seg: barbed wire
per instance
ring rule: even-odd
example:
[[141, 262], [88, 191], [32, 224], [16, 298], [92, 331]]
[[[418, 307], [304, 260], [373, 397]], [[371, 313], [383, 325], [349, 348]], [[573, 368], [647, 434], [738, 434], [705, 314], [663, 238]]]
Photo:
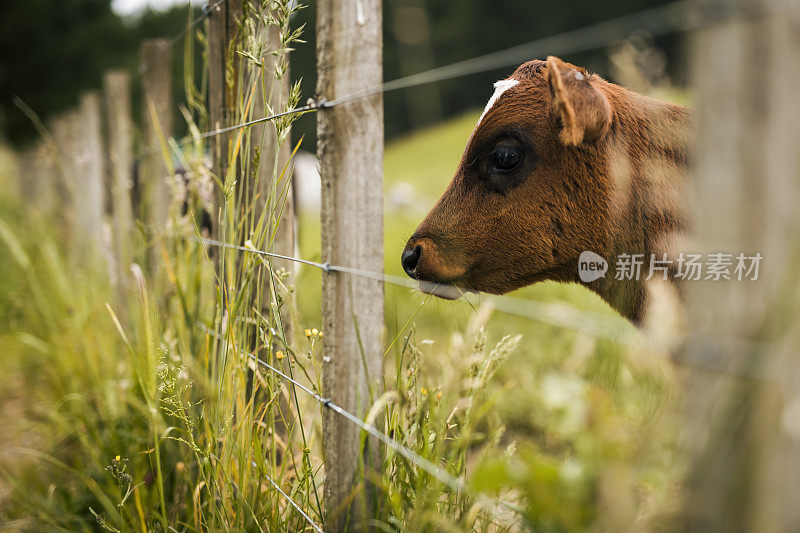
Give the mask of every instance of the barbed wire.
[[[393, 450], [415, 466], [426, 472], [438, 481], [452, 490], [458, 492], [469, 490], [463, 478], [454, 476], [442, 467], [423, 457], [357, 416], [338, 405], [329, 398], [324, 397], [310, 388], [285, 373], [281, 370], [252, 354], [247, 354], [247, 358], [257, 365], [264, 367], [288, 382], [293, 387], [301, 390], [312, 398], [324, 408], [330, 410], [355, 425]], [[508, 502], [495, 498], [485, 496], [477, 492], [482, 499], [502, 506], [516, 513], [524, 513], [518, 507]], [[274, 487], [316, 528], [316, 524], [274, 481], [270, 480]], [[221, 339], [221, 335], [201, 322], [197, 322], [196, 327], [208, 335]]]
[[550, 55], [569, 54], [609, 46], [623, 41], [634, 32], [642, 32], [652, 36], [690, 29], [690, 22], [696, 9], [696, 2], [689, 0], [681, 0], [667, 5], [619, 17], [581, 28], [538, 39], [508, 48], [403, 77], [329, 101], [330, 106], [338, 105], [355, 99], [388, 92], [442, 81], [517, 65], [521, 62], [546, 54]]
[[[565, 327], [586, 334], [625, 344], [637, 344], [635, 336], [627, 335], [609, 319], [600, 314], [583, 311], [565, 304], [554, 304], [534, 301], [508, 296], [486, 295], [470, 298], [469, 293], [462, 293], [462, 297], [471, 305], [484, 303], [488, 303], [498, 311], [561, 327]], [[286, 260], [317, 268], [325, 272], [339, 272], [377, 281], [413, 290], [421, 289], [436, 296], [447, 296], [451, 292], [445, 289], [451, 288], [437, 283], [413, 280], [409, 278], [327, 263], [308, 260], [205, 238], [194, 238], [203, 245], [232, 249], [272, 258]]]
[[[466, 487], [463, 479], [454, 476], [441, 467], [424, 458], [412, 450], [406, 447], [371, 425], [366, 423], [357, 416], [344, 409], [329, 398], [324, 397], [305, 385], [294, 379], [282, 371], [252, 354], [248, 354], [247, 358], [253, 362], [273, 372], [320, 403], [324, 408], [329, 409], [357, 426], [392, 449], [413, 464], [424, 470], [443, 484], [456, 491], [461, 491]], [[212, 330], [202, 323], [196, 323], [199, 330], [220, 340], [220, 334]]]
[[309, 516], [293, 498], [289, 495], [268, 475], [264, 469], [259, 468], [257, 463], [255, 461], [251, 461], [251, 465], [258, 470], [261, 475], [265, 477], [270, 484], [277, 490], [290, 505], [300, 513], [300, 514], [313, 529], [319, 533], [323, 533], [323, 529]]
[[277, 368], [249, 353], [247, 357], [254, 362], [272, 371], [309, 395], [325, 408], [334, 412], [360, 428], [392, 449], [411, 463], [428, 473], [440, 482], [455, 491], [461, 491], [466, 487], [463, 479], [452, 475], [443, 468], [426, 459], [407, 447], [401, 444], [365, 421], [333, 402], [330, 398], [326, 398], [289, 376]]
[[308, 105], [288, 110], [284, 112], [203, 133], [201, 137], [206, 138], [292, 114], [303, 113], [337, 106], [354, 100], [398, 90], [415, 87], [508, 67], [544, 54], [551, 55], [573, 54], [583, 51], [605, 47], [620, 43], [636, 32], [652, 37], [694, 29], [725, 19], [734, 13], [734, 7], [725, 2], [700, 3], [693, 0], [680, 0], [667, 5], [622, 16], [578, 29], [571, 30], [472, 58], [456, 62], [393, 80], [330, 100], [310, 99]]
[[306, 105], [281, 112], [242, 123], [201, 133], [199, 137], [202, 139], [208, 138], [246, 127], [270, 121], [282, 117], [297, 114], [301, 114], [318, 110], [324, 108], [331, 106], [323, 100], [319, 101], [309, 99]]

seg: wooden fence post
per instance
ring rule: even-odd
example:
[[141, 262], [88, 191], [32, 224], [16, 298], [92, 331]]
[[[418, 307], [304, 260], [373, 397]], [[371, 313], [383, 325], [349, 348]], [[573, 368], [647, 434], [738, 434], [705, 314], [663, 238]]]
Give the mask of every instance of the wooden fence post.
[[[330, 263], [383, 273], [383, 128], [382, 95], [378, 94], [321, 111], [318, 117], [318, 151], [322, 181], [322, 260]], [[324, 332], [324, 394], [345, 409], [363, 417], [381, 391], [384, 306], [383, 286], [379, 281], [350, 276], [339, 272], [328, 272], [323, 275], [322, 311]], [[380, 0], [321, 0], [318, 5], [317, 31], [318, 97], [330, 100], [380, 84], [382, 79], [382, 25]], [[364, 471], [381, 468], [380, 451], [376, 442], [368, 439], [365, 450], [361, 449], [359, 429], [329, 410], [324, 410], [323, 435], [326, 464], [325, 486], [326, 528], [330, 531], [340, 531], [363, 524], [364, 517], [374, 516], [378, 501], [375, 487], [370, 485]]]
[[72, 130], [75, 135], [76, 151], [73, 155], [74, 187], [72, 191], [71, 204], [74, 216], [76, 233], [72, 248], [79, 254], [77, 258], [84, 262], [87, 256], [92, 260], [98, 259], [103, 246], [103, 232], [104, 194], [103, 179], [104, 163], [102, 143], [100, 99], [97, 92], [89, 92], [81, 98], [78, 114], [74, 115]]
[[[236, 21], [243, 11], [242, 0], [229, 0], [220, 4], [217, 0], [208, 0], [208, 7], [212, 10], [209, 19], [208, 47], [209, 51], [209, 80], [208, 89], [209, 123], [211, 129], [218, 129], [231, 125], [234, 111], [236, 88], [227, 86], [228, 72], [231, 67], [229, 60], [237, 61], [235, 55], [229, 55], [229, 46], [235, 37]], [[212, 172], [223, 183], [228, 169], [228, 146], [229, 134], [220, 134], [210, 138], [212, 161]], [[221, 237], [218, 226], [221, 221], [219, 210], [224, 199], [221, 191], [215, 197], [217, 202], [212, 218], [217, 239]]]
[[154, 241], [149, 250], [151, 272], [157, 276], [159, 271], [160, 257], [159, 247], [156, 243], [160, 241], [168, 218], [171, 195], [171, 190], [168, 180], [172, 178], [171, 150], [165, 155], [164, 147], [167, 139], [173, 135], [173, 122], [172, 91], [170, 60], [170, 46], [166, 39], [148, 39], [143, 42], [140, 49], [140, 58], [143, 75], [142, 81], [143, 95], [144, 154], [139, 174], [144, 210], [140, 215], [147, 223], [148, 233]]
[[[216, 0], [208, 0], [208, 7], [211, 11], [208, 20], [209, 27], [208, 34], [209, 79], [208, 86], [209, 125], [212, 130], [222, 128], [225, 123], [225, 96], [226, 92], [225, 59], [227, 45], [226, 16], [225, 3], [218, 6]], [[227, 154], [227, 135], [212, 136], [210, 143], [212, 158], [212, 171], [222, 181], [224, 171], [223, 167], [226, 161], [222, 154]], [[216, 224], [219, 215], [216, 211], [212, 216]]]
[[115, 70], [105, 73], [103, 80], [108, 141], [108, 181], [111, 198], [112, 223], [117, 286], [122, 294], [127, 284], [129, 267], [132, 260], [131, 241], [133, 226], [133, 220], [131, 196], [133, 163], [132, 150], [132, 127], [130, 93], [130, 77], [125, 70]]
[[49, 151], [52, 158], [52, 165], [54, 180], [55, 197], [57, 201], [56, 215], [61, 222], [57, 229], [61, 233], [61, 238], [67, 238], [75, 232], [75, 214], [72, 208], [71, 203], [75, 186], [74, 177], [75, 172], [74, 163], [76, 156], [76, 133], [73, 129], [75, 111], [66, 111], [51, 120], [48, 128], [52, 133], [52, 144]]
[[692, 38], [693, 74], [696, 90], [697, 153], [694, 169], [694, 201], [693, 226], [699, 251], [732, 253], [735, 266], [737, 253], [763, 256], [757, 281], [694, 281], [686, 284], [690, 331], [683, 356], [688, 364], [685, 426], [686, 443], [694, 462], [688, 482], [684, 516], [688, 531], [794, 531], [800, 529], [800, 507], [795, 502], [800, 489], [800, 363], [796, 351], [800, 338], [800, 212], [795, 208], [800, 200], [800, 91], [800, 39], [796, 38], [800, 22], [800, 11], [784, 2], [747, 0], [736, 4], [741, 13], [720, 23], [700, 30]]

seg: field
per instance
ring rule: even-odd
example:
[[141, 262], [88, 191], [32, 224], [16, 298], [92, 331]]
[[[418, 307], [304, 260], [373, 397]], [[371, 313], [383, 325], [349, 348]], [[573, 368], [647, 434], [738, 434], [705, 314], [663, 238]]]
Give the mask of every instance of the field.
[[[269, 449], [271, 439], [261, 440], [236, 427], [234, 412], [254, 407], [239, 390], [234, 401], [214, 400], [215, 385], [209, 379], [208, 338], [187, 332], [180, 308], [207, 309], [200, 289], [188, 304], [143, 294], [131, 308], [131, 331], [119, 332], [105, 304], [114, 297], [101, 272], [76, 269], [59, 243], [53, 221], [32, 213], [6, 193], [0, 215], [0, 344], [3, 353], [0, 391], [4, 413], [15, 413], [2, 430], [0, 524], [10, 529], [90, 529], [99, 525], [111, 531], [143, 528], [276, 530], [300, 528], [301, 518], [268, 486], [241, 470], [226, 473], [226, 468], [241, 468], [246, 442]], [[664, 524], [676, 504], [681, 470], [676, 451], [674, 380], [666, 361], [634, 345], [594, 338], [579, 326], [565, 328], [465, 303], [438, 301], [408, 289], [386, 285], [386, 390], [397, 392], [388, 400], [386, 430], [423, 456], [468, 479], [468, 494], [455, 495], [397, 456], [388, 457], [381, 482], [391, 504], [378, 515], [385, 530], [443, 527], [449, 530], [485, 529], [608, 530]], [[388, 144], [385, 159], [386, 190], [413, 191], [411, 205], [386, 205], [386, 272], [400, 275], [399, 254], [405, 241], [448, 182], [479, 112], [475, 112]], [[314, 516], [324, 465], [319, 455], [319, 406], [301, 399], [305, 442], [292, 474], [273, 463], [273, 477]], [[581, 287], [544, 283], [512, 295], [527, 301], [565, 304], [591, 317], [603, 317], [629, 338], [638, 334], [598, 298]], [[301, 266], [295, 288], [300, 330], [320, 328], [320, 272]], [[169, 248], [174, 277], [202, 284], [204, 260], [193, 247]], [[316, 213], [305, 212], [299, 221], [301, 257], [319, 258], [319, 225]], [[314, 384], [320, 349], [301, 334], [297, 353], [307, 352], [306, 371]], [[228, 456], [215, 459], [208, 443], [219, 439], [236, 441]], [[485, 501], [497, 495], [517, 511]]]

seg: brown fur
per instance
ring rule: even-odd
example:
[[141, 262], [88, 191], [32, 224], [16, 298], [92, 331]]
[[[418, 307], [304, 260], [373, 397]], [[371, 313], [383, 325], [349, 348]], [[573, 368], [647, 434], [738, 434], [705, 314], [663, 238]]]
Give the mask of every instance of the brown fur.
[[[413, 276], [419, 280], [454, 285], [463, 289], [500, 294], [543, 280], [579, 283], [577, 263], [581, 251], [593, 250], [611, 263], [606, 277], [586, 284], [631, 321], [640, 322], [645, 312], [646, 264], [638, 281], [616, 281], [614, 261], [619, 253], [636, 254], [673, 254], [678, 239], [686, 228], [686, 217], [682, 208], [688, 161], [689, 114], [685, 108], [652, 100], [606, 81], [581, 69], [552, 57], [546, 61], [532, 61], [521, 65], [510, 78], [521, 83], [504, 92], [473, 131], [459, 166], [449, 186], [406, 245], [406, 251], [419, 247], [421, 254]], [[523, 158], [516, 171], [504, 174], [492, 171], [489, 161], [493, 148], [506, 138], [520, 148]]]

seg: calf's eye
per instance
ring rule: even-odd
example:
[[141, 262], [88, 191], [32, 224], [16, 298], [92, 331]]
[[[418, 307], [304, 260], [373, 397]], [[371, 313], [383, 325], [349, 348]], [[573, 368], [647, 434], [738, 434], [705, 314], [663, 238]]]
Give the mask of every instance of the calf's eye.
[[492, 172], [506, 173], [513, 171], [519, 164], [521, 160], [521, 153], [517, 145], [504, 143], [496, 146], [491, 153], [489, 160]]

